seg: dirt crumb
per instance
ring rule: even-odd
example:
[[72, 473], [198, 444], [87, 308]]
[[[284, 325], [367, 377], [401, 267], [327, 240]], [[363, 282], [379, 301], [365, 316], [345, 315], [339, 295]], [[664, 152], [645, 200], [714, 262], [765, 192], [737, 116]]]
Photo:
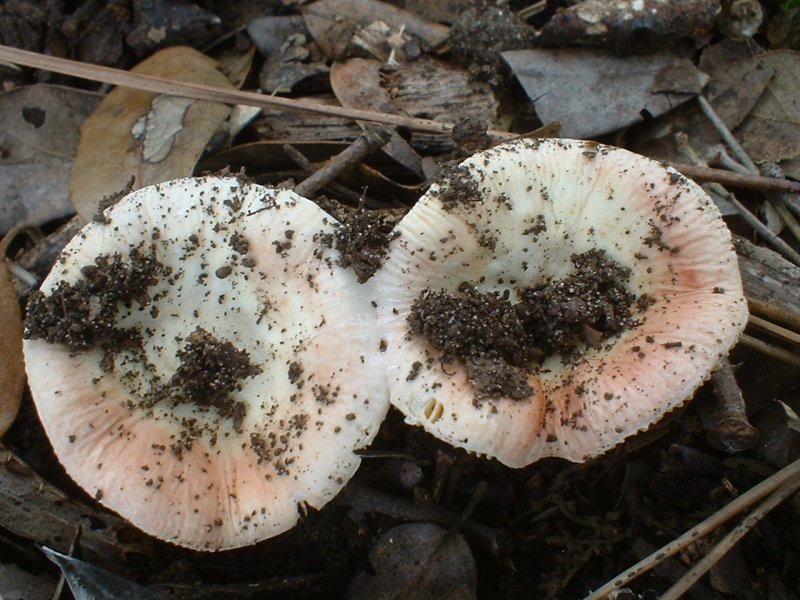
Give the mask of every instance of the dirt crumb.
[[443, 168], [440, 178], [440, 187], [438, 191], [431, 194], [439, 197], [444, 210], [451, 211], [461, 205], [468, 205], [481, 202], [482, 196], [480, 188], [470, 169], [461, 165]]
[[242, 389], [242, 380], [259, 374], [262, 370], [259, 366], [253, 364], [247, 351], [237, 349], [230, 341], [219, 340], [206, 330], [198, 327], [188, 337], [183, 348], [176, 352], [181, 363], [168, 384], [170, 395], [179, 402], [189, 402], [202, 407], [214, 407], [220, 417], [231, 419], [234, 429], [238, 431], [245, 416], [245, 405], [232, 399], [229, 394]]
[[366, 282], [380, 267], [387, 254], [389, 243], [399, 235], [394, 229], [400, 215], [384, 211], [377, 211], [360, 208], [343, 215], [344, 219], [332, 236], [322, 238], [323, 243], [334, 247], [340, 254], [338, 262], [340, 266], [353, 269], [360, 283]]
[[138, 249], [132, 249], [127, 261], [119, 254], [97, 256], [92, 264], [84, 266], [81, 270], [84, 277], [73, 284], [63, 281], [59, 282], [48, 296], [39, 290], [31, 294], [27, 307], [25, 339], [43, 339], [51, 343], [65, 344], [72, 352], [85, 351], [100, 343], [114, 341], [116, 317], [121, 307], [131, 307], [134, 300], [143, 310], [151, 301], [147, 289], [156, 283], [161, 275], [168, 275], [166, 268], [152, 256], [145, 255]]
[[443, 352], [446, 360], [459, 359], [464, 361], [470, 380], [476, 387], [476, 401], [505, 396], [518, 399], [530, 396], [533, 392], [527, 383], [526, 372], [549, 355], [559, 354], [564, 361], [576, 360], [586, 347], [597, 347], [606, 339], [640, 323], [633, 316], [633, 306], [648, 306], [648, 299], [640, 303], [625, 287], [631, 271], [606, 257], [601, 249], [571, 256], [574, 269], [567, 277], [518, 290], [519, 302], [511, 303], [509, 292], [478, 292], [471, 284], [463, 283], [455, 294], [425, 289], [413, 304], [408, 320], [412, 334], [424, 336], [431, 345]]

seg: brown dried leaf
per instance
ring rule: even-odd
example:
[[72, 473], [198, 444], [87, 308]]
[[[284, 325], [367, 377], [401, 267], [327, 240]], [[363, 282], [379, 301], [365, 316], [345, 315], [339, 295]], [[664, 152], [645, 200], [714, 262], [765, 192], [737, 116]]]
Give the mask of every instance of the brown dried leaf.
[[[400, 112], [385, 89], [381, 85], [381, 63], [375, 60], [355, 58], [342, 62], [334, 63], [331, 68], [330, 78], [332, 89], [343, 106], [393, 114]], [[382, 149], [399, 163], [422, 178], [421, 158], [396, 131], [392, 131], [390, 140]]]
[[796, 168], [800, 161], [800, 98], [797, 93], [800, 88], [800, 52], [787, 50], [769, 52], [753, 57], [743, 68], [772, 69], [773, 76], [764, 92], [746, 119], [734, 133], [754, 161], [771, 161], [780, 163], [786, 175], [795, 178], [800, 177], [800, 168]]
[[430, 48], [435, 48], [444, 42], [449, 32], [449, 27], [436, 23], [431, 23], [395, 6], [376, 0], [319, 0], [314, 3], [301, 9], [307, 28], [324, 53], [331, 59], [338, 59], [346, 49], [353, 36], [359, 29], [377, 21], [383, 21], [394, 30], [401, 28], [417, 36]]
[[658, 116], [691, 98], [691, 93], [655, 90], [698, 90], [707, 82], [707, 76], [698, 70], [686, 60], [664, 53], [621, 58], [612, 52], [576, 48], [559, 50], [524, 50], [504, 52], [502, 55], [535, 105], [537, 114], [543, 122], [558, 121], [562, 123], [562, 132], [565, 137], [588, 138], [610, 132], [640, 121], [644, 112], [652, 116]]
[[67, 190], [70, 169], [75, 153], [80, 125], [98, 105], [102, 96], [94, 93], [60, 86], [41, 84], [16, 88], [0, 95], [0, 121], [4, 124], [0, 131], [0, 220], [0, 232], [5, 232], [20, 223], [37, 225], [69, 215], [73, 212]]
[[[221, 104], [155, 94], [126, 88], [116, 88], [110, 92], [95, 112], [83, 125], [70, 180], [70, 195], [75, 208], [84, 219], [89, 220], [96, 214], [100, 201], [125, 189], [129, 181], [134, 177], [134, 189], [168, 180], [190, 175], [209, 140], [221, 127], [230, 113], [230, 107]], [[132, 69], [136, 73], [171, 79], [233, 88], [215, 61], [189, 47], [173, 47], [158, 52]]]
[[0, 330], [2, 334], [0, 338], [0, 393], [0, 438], [8, 430], [16, 417], [25, 383], [25, 374], [22, 345], [23, 326], [18, 298], [6, 260], [6, 248], [11, 234], [0, 243]]

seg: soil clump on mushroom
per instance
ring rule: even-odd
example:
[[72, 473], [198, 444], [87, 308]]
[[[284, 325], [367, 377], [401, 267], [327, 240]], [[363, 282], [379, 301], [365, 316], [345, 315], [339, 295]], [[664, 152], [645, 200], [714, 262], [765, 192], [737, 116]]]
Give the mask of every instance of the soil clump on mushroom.
[[187, 337], [185, 346], [177, 352], [180, 364], [164, 392], [168, 392], [179, 401], [192, 403], [200, 407], [214, 407], [221, 418], [230, 418], [234, 429], [239, 432], [246, 413], [245, 403], [234, 401], [230, 396], [231, 392], [242, 390], [242, 381], [263, 372], [260, 366], [253, 364], [247, 351], [237, 349], [231, 342], [220, 340], [204, 329], [198, 328]]
[[[117, 314], [122, 307], [130, 308], [135, 300], [141, 310], [150, 304], [151, 299], [147, 292], [149, 287], [156, 284], [160, 275], [165, 274], [166, 269], [155, 257], [146, 255], [139, 249], [132, 249], [127, 261], [119, 254], [97, 256], [92, 264], [81, 267], [84, 278], [74, 283], [60, 281], [49, 296], [39, 291], [32, 293], [28, 303], [24, 335], [26, 339], [43, 339], [48, 342], [66, 345], [73, 352], [86, 351], [99, 344], [111, 347], [117, 345], [120, 340], [120, 330], [115, 327]], [[130, 336], [122, 336], [130, 341]]]
[[[368, 210], [362, 207], [354, 210], [338, 210], [332, 213], [340, 222], [335, 233], [321, 236], [320, 241], [323, 246], [335, 248], [340, 254], [338, 264], [345, 268], [351, 268], [355, 273], [360, 284], [366, 282], [381, 267], [386, 256], [390, 242], [398, 236], [395, 226], [404, 213], [396, 212]], [[330, 212], [330, 207], [325, 204], [321, 205]]]
[[593, 250], [571, 256], [573, 271], [565, 277], [518, 290], [519, 302], [511, 302], [510, 292], [481, 292], [468, 283], [461, 283], [456, 294], [425, 289], [414, 302], [408, 320], [412, 334], [423, 335], [432, 346], [443, 353], [446, 361], [463, 360], [476, 391], [476, 401], [506, 396], [515, 399], [526, 398], [534, 392], [526, 382], [526, 372], [549, 356], [559, 354], [565, 363], [578, 359], [585, 347], [597, 347], [610, 337], [639, 324], [633, 313], [649, 305], [646, 297], [637, 298], [625, 288], [631, 271], [605, 255], [604, 250]]
[[436, 193], [440, 200], [444, 209], [450, 211], [461, 205], [467, 205], [481, 202], [483, 199], [483, 195], [478, 183], [470, 169], [461, 165], [457, 165], [443, 169], [439, 181], [446, 182]]

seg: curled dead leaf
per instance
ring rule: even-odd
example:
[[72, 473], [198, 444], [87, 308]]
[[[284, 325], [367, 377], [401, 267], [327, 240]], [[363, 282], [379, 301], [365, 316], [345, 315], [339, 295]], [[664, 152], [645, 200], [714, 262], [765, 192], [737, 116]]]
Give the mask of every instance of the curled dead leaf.
[[[70, 197], [78, 213], [87, 221], [95, 215], [102, 199], [116, 195], [134, 178], [134, 189], [144, 186], [190, 175], [209, 141], [223, 125], [232, 110], [226, 105], [171, 96], [124, 88], [116, 88], [109, 93], [97, 109], [83, 124], [70, 179]], [[160, 51], [132, 69], [136, 73], [176, 80], [234, 88], [221, 71], [217, 62], [192, 48], [178, 46]]]
[[0, 438], [9, 429], [17, 414], [25, 382], [25, 374], [22, 347], [23, 326], [18, 298], [5, 257], [7, 245], [17, 234], [13, 229], [0, 243], [0, 330], [3, 334], [0, 338], [0, 355], [3, 359], [0, 363]]

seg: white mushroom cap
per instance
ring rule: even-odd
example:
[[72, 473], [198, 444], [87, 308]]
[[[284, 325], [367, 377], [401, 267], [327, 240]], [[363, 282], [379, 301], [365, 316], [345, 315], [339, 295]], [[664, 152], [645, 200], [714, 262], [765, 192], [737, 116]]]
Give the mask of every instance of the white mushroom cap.
[[[353, 451], [371, 442], [388, 410], [384, 376], [376, 364], [378, 343], [373, 306], [353, 274], [336, 265], [337, 252], [320, 245], [320, 237], [333, 232], [335, 221], [310, 201], [286, 190], [278, 191], [225, 178], [205, 177], [173, 181], [135, 191], [106, 212], [106, 223], [92, 222], [69, 244], [42, 287], [43, 295], [30, 304], [25, 356], [29, 381], [40, 417], [58, 457], [72, 478], [98, 500], [153, 536], [199, 550], [222, 550], [251, 544], [292, 528], [305, 504], [318, 508], [329, 502], [355, 472], [360, 459]], [[96, 280], [104, 291], [89, 297], [90, 316], [102, 330], [103, 294], [120, 282], [136, 289], [136, 279], [147, 282], [138, 291], [113, 302], [112, 329], [80, 349], [80, 325], [66, 331], [58, 303], [65, 297], [64, 315], [75, 308], [69, 293]], [[47, 342], [47, 320], [58, 339]], [[145, 285], [154, 273], [159, 279], [152, 285]]]
[[[649, 425], [688, 399], [735, 343], [746, 322], [747, 310], [730, 234], [719, 213], [702, 189], [670, 168], [627, 151], [590, 142], [554, 139], [508, 143], [469, 158], [441, 185], [433, 185], [399, 224], [399, 237], [393, 241], [384, 266], [373, 281], [388, 364], [390, 399], [408, 420], [453, 445], [493, 457], [510, 466], [521, 467], [548, 455], [579, 462], [600, 454]], [[571, 256], [597, 249], [631, 271], [626, 290], [644, 301], [634, 305], [634, 317], [641, 322], [603, 340], [598, 347], [583, 347], [579, 358], [565, 361], [555, 353], [526, 370], [528, 397], [479, 398], [462, 360], [448, 362], [445, 353], [411, 328], [408, 318], [416, 301], [425, 290], [455, 294], [464, 281], [480, 292], [508, 292], [509, 303], [519, 302], [521, 289], [566, 277], [572, 269]]]

